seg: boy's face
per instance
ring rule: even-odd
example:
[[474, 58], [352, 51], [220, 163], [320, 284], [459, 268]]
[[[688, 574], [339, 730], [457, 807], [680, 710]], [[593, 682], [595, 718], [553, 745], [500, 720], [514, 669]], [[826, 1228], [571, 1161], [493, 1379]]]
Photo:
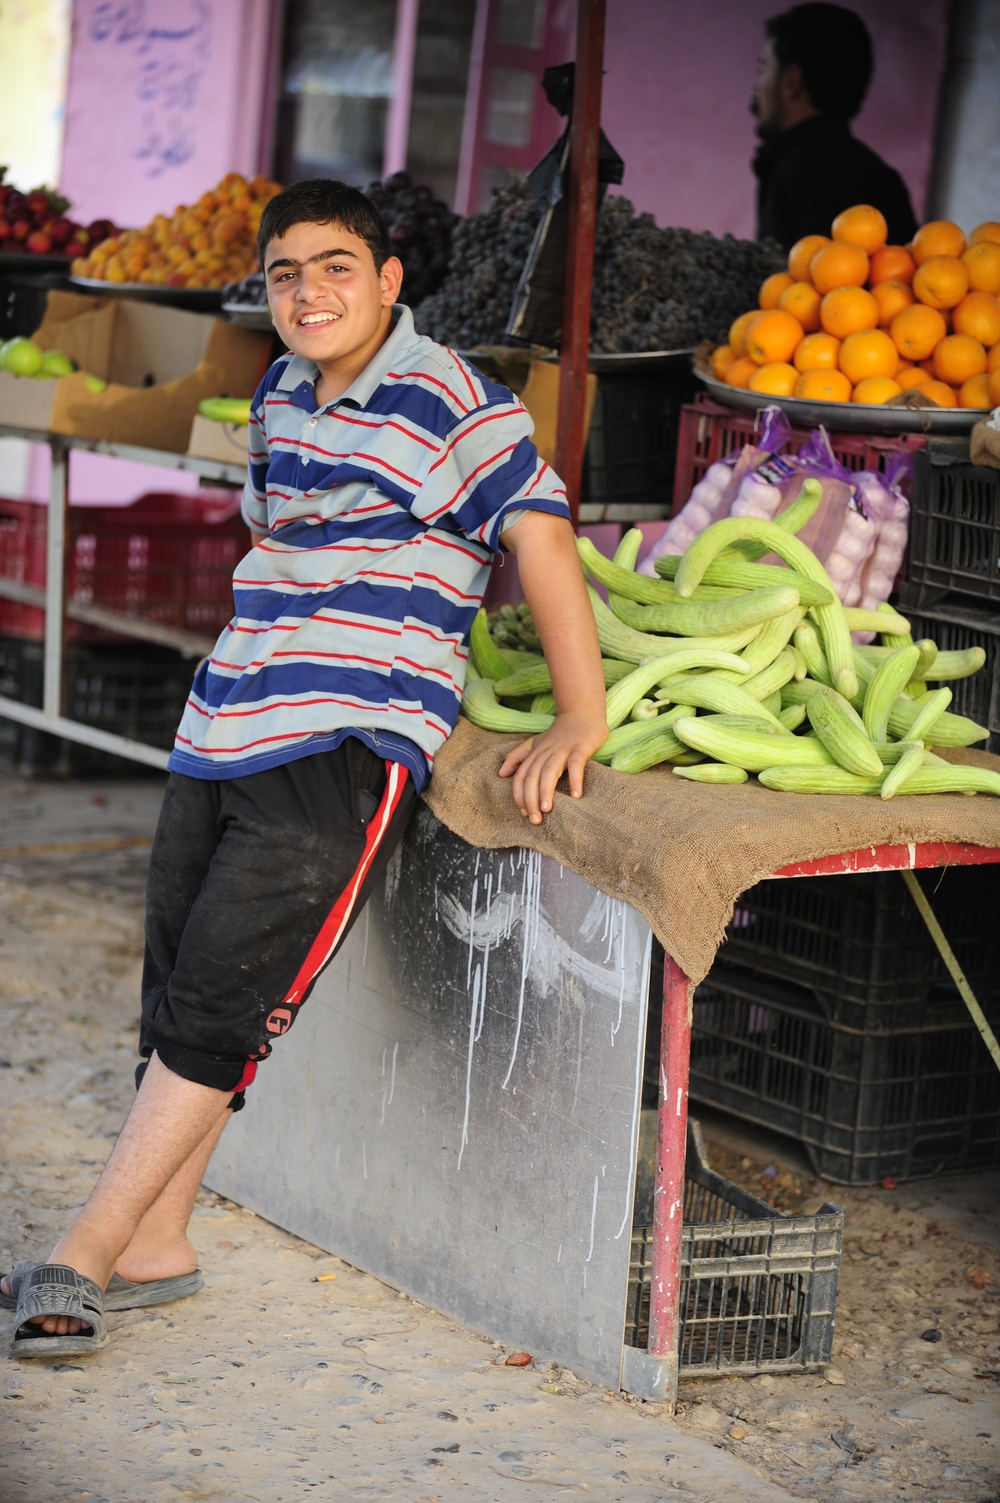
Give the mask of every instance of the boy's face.
[[358, 236], [333, 221], [325, 223], [301, 222], [267, 244], [264, 261], [268, 301], [275, 329], [290, 351], [315, 361], [324, 376], [353, 375], [361, 371], [384, 341], [391, 326], [391, 308], [398, 296], [403, 273], [399, 260], [391, 256], [377, 273], [370, 247]]

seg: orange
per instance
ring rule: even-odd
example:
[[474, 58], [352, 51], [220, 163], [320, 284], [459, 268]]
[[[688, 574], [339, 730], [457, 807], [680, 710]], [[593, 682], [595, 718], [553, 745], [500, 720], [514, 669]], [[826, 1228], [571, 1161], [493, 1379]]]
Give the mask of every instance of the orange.
[[729, 367], [723, 379], [725, 383], [735, 387], [745, 389], [748, 385], [750, 377], [760, 368], [749, 356], [743, 356], [736, 359]]
[[821, 295], [809, 281], [792, 281], [781, 294], [778, 306], [796, 318], [808, 334], [817, 331], [820, 327], [820, 311]]
[[852, 402], [867, 405], [881, 405], [900, 393], [902, 389], [894, 379], [886, 376], [872, 376], [864, 379], [855, 386], [851, 398]]
[[912, 365], [897, 371], [896, 380], [903, 391], [925, 384], [932, 379], [931, 374], [920, 365]]
[[719, 345], [712, 353], [709, 362], [713, 373], [719, 380], [723, 380], [728, 370], [738, 357], [730, 344]]
[[969, 285], [972, 290], [983, 291], [1000, 295], [1000, 244], [991, 240], [983, 240], [970, 246], [960, 257], [969, 274]]
[[870, 205], [858, 205], [844, 210], [836, 216], [832, 223], [831, 234], [835, 241], [847, 242], [858, 246], [870, 256], [886, 245], [888, 231], [887, 221], [879, 210]]
[[996, 343], [987, 353], [987, 372], [991, 374], [1000, 368], [1000, 343]]
[[978, 341], [966, 334], [951, 334], [940, 341], [933, 353], [934, 374], [936, 378], [956, 387], [972, 377], [986, 372], [987, 364], [986, 351]]
[[870, 377], [891, 378], [895, 375], [899, 362], [899, 353], [891, 337], [881, 329], [870, 329], [852, 333], [845, 338], [841, 346], [838, 361], [839, 367], [852, 383], [856, 384]]
[[913, 293], [908, 283], [898, 280], [890, 280], [872, 284], [871, 291], [879, 307], [879, 327], [887, 329], [895, 314], [915, 301]]
[[960, 386], [958, 394], [958, 405], [963, 408], [984, 409], [990, 407], [989, 390], [989, 376], [983, 373], [969, 378]]
[[861, 287], [867, 281], [869, 272], [869, 260], [866, 252], [858, 246], [841, 241], [832, 241], [815, 252], [809, 263], [809, 277], [822, 295], [836, 288], [851, 285]]
[[921, 304], [914, 304], [895, 315], [890, 325], [889, 333], [901, 355], [914, 361], [918, 362], [930, 356], [938, 342], [945, 337], [947, 330], [944, 318], [939, 311]]
[[788, 270], [796, 281], [809, 281], [809, 266], [813, 255], [821, 248], [830, 243], [829, 237], [818, 234], [812, 234], [803, 237], [792, 246], [788, 256]]
[[969, 288], [969, 273], [963, 262], [955, 257], [937, 255], [919, 264], [913, 280], [913, 291], [919, 301], [939, 310], [953, 308], [962, 300]]
[[779, 308], [758, 313], [747, 328], [746, 339], [747, 354], [759, 365], [789, 361], [804, 332], [800, 323], [790, 314]]
[[793, 363], [797, 371], [803, 373], [812, 370], [834, 370], [838, 368], [838, 356], [841, 342], [826, 332], [814, 332], [806, 335], [800, 342], [793, 355]]
[[871, 256], [869, 279], [872, 285], [882, 281], [892, 280], [910, 283], [916, 268], [916, 264], [910, 252], [905, 247], [893, 245], [885, 245]]
[[955, 334], [967, 334], [989, 348], [1000, 340], [1000, 303], [991, 293], [983, 291], [970, 291], [953, 310], [952, 321]]
[[957, 392], [949, 385], [938, 380], [932, 380], [920, 386], [920, 391], [937, 405], [941, 407], [953, 408], [958, 406]]
[[839, 286], [826, 293], [821, 302], [820, 317], [823, 329], [838, 338], [843, 338], [856, 331], [876, 328], [879, 318], [878, 304], [870, 292], [858, 286]]
[[799, 374], [793, 365], [783, 362], [772, 362], [759, 367], [749, 381], [748, 386], [750, 391], [777, 396], [792, 396]]
[[800, 375], [793, 394], [797, 398], [813, 401], [834, 402], [845, 402], [851, 399], [851, 384], [840, 370], [814, 370], [805, 371]]
[[731, 325], [728, 332], [728, 342], [739, 358], [746, 354], [746, 330], [749, 324], [759, 313], [760, 309], [752, 309], [738, 316]]
[[990, 406], [1000, 406], [1000, 368], [989, 373], [988, 378], [988, 394]]
[[781, 294], [794, 283], [794, 278], [786, 271], [774, 273], [765, 279], [759, 290], [759, 307], [763, 310], [778, 308]]
[[965, 236], [958, 225], [948, 220], [935, 220], [922, 225], [915, 234], [910, 248], [918, 267], [929, 259], [940, 257], [958, 258], [966, 248]]
[[989, 241], [1000, 244], [1000, 222], [994, 221], [985, 221], [978, 226], [969, 234], [968, 241], [969, 245], [977, 244], [983, 241]]

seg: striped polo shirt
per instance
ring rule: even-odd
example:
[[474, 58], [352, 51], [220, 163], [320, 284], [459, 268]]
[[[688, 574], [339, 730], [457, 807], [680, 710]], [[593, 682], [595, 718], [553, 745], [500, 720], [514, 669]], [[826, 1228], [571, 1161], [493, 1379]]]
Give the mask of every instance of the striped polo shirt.
[[208, 780], [244, 775], [332, 748], [347, 734], [357, 735], [383, 758], [404, 763], [421, 789], [427, 783], [435, 754], [455, 724], [464, 681], [468, 636], [503, 530], [525, 508], [568, 516], [564, 488], [531, 443], [532, 422], [520, 401], [451, 351], [416, 333], [408, 308], [396, 306], [391, 334], [346, 393], [320, 408], [314, 395], [319, 368], [304, 358], [286, 354], [270, 367], [253, 398], [243, 515], [249, 526], [268, 535], [235, 567], [234, 617], [197, 673], [169, 762], [169, 769]]

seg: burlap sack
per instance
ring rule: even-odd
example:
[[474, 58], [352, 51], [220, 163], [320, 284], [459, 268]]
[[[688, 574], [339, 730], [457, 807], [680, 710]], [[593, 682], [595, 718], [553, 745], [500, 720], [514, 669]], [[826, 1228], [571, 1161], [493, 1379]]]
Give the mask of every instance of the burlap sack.
[[1000, 429], [993, 427], [988, 421], [984, 420], [973, 425], [970, 436], [970, 462], [976, 465], [993, 467], [1000, 469]]
[[[481, 731], [461, 716], [453, 735], [437, 755], [433, 779], [424, 797], [438, 820], [468, 843], [485, 848], [529, 847], [552, 857], [610, 896], [623, 899], [643, 914], [665, 949], [696, 983], [708, 973], [739, 894], [789, 863], [870, 847], [925, 842], [965, 842], [1000, 849], [1000, 799], [987, 795], [898, 796], [885, 802], [870, 797], [779, 794], [751, 782], [735, 786], [698, 785], [676, 778], [668, 766], [628, 776], [595, 763], [588, 764], [582, 801], [557, 791], [554, 807], [541, 826], [532, 826], [515, 808], [509, 782], [496, 776], [502, 759], [520, 738]], [[1000, 769], [1000, 758], [981, 751], [950, 753], [948, 758]]]

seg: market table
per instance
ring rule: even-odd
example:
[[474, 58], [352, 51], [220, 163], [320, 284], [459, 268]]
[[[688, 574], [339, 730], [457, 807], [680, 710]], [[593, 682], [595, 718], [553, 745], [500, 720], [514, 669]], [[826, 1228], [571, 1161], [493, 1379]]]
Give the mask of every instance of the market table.
[[15, 438], [46, 444], [52, 454], [46, 537], [46, 579], [44, 589], [0, 576], [0, 596], [26, 604], [43, 606], [46, 613], [42, 705], [40, 709], [0, 695], [0, 715], [32, 727], [165, 771], [169, 754], [165, 750], [96, 728], [62, 715], [63, 649], [64, 623], [68, 617], [139, 640], [177, 649], [195, 658], [211, 650], [214, 640], [92, 605], [74, 604], [65, 600], [66, 513], [69, 502], [69, 458], [72, 451], [84, 451], [195, 475], [218, 485], [243, 486], [246, 466], [182, 454], [16, 427], [0, 422], [0, 438]]
[[[761, 878], [1000, 860], [1000, 803], [987, 797], [938, 796], [889, 802], [778, 795], [760, 787], [708, 788], [651, 772], [632, 779], [594, 764], [582, 802], [562, 796], [540, 829], [511, 812], [509, 788], [495, 776], [510, 739], [479, 731], [463, 719], [439, 756], [434, 778], [384, 884], [316, 988], [294, 1029], [259, 1074], [248, 1109], [224, 1137], [206, 1179], [212, 1187], [490, 1337], [568, 1367], [590, 1381], [671, 1402], [677, 1383], [678, 1266], [689, 1056], [691, 988], [710, 968], [735, 896]], [[653, 930], [671, 959], [665, 966], [649, 1339], [645, 1350], [623, 1342]], [[882, 834], [870, 843], [865, 833], [874, 819]], [[671, 866], [665, 890], [654, 870]]]

